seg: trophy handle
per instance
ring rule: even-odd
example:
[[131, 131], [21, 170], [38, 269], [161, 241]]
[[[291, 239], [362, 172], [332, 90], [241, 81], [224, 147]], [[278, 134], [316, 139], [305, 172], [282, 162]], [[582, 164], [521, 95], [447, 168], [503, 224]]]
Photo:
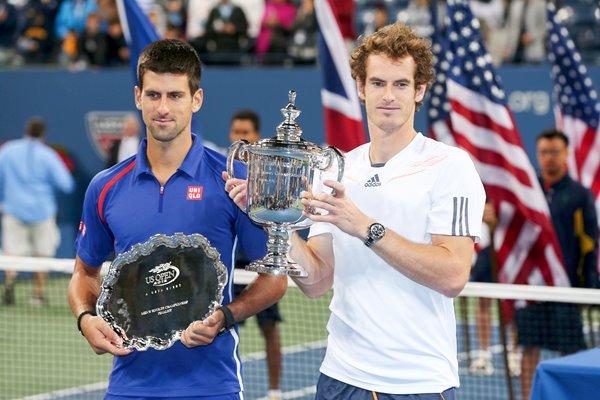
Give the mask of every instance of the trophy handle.
[[[322, 152], [315, 155], [311, 160], [311, 166], [319, 170], [324, 171], [330, 168], [333, 164], [335, 158], [337, 161], [338, 170], [336, 181], [341, 182], [344, 173], [345, 163], [344, 155], [336, 148], [332, 146], [328, 146], [327, 148], [324, 148]], [[291, 230], [303, 229], [308, 228], [313, 222], [309, 219], [304, 219], [301, 221], [291, 226]], [[325, 211], [309, 207], [306, 211], [310, 214], [317, 215], [321, 214]], [[309, 184], [309, 190], [311, 190]]]
[[341, 182], [344, 172], [345, 162], [343, 154], [337, 148], [332, 146], [329, 146], [324, 150], [324, 154], [328, 156], [326, 165], [318, 168], [324, 170], [331, 167], [333, 163], [334, 158], [337, 160], [338, 170], [337, 182]]
[[234, 161], [239, 153], [238, 159], [247, 165], [248, 159], [248, 151], [245, 149], [249, 142], [245, 140], [238, 140], [232, 144], [228, 149], [227, 166], [227, 173], [230, 178], [235, 178], [234, 171]]

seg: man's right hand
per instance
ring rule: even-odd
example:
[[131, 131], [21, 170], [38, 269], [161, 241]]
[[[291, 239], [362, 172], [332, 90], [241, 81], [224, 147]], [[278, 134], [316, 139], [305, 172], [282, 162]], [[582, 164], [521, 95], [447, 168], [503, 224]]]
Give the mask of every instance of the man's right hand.
[[81, 321], [81, 329], [83, 334], [96, 354], [110, 353], [116, 356], [125, 356], [130, 354], [133, 350], [123, 348], [123, 340], [110, 326], [106, 321], [99, 316], [93, 316], [85, 316]]
[[247, 181], [242, 179], [230, 178], [227, 172], [223, 171], [222, 176], [225, 181], [225, 190], [229, 195], [229, 196], [240, 209], [244, 212], [246, 212]]

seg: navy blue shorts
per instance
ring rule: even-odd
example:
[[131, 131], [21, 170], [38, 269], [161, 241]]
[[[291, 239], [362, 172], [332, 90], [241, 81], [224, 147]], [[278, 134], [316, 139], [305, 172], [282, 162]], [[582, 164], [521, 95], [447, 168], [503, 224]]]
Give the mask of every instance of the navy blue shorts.
[[581, 313], [577, 304], [564, 303], [540, 302], [531, 304], [515, 311], [515, 318], [518, 344], [527, 347], [539, 347], [564, 353], [573, 353], [585, 348], [586, 346], [583, 334], [583, 326]]
[[447, 389], [441, 393], [409, 394], [392, 394], [376, 392], [363, 389], [342, 382], [321, 373], [317, 385], [317, 391], [315, 400], [338, 400], [342, 399], [363, 400], [456, 400], [456, 388], [451, 388]]
[[[266, 324], [270, 322], [281, 322], [282, 318], [279, 311], [278, 303], [275, 304], [265, 309], [256, 314], [257, 322], [260, 327], [262, 327]], [[246, 285], [234, 284], [234, 292], [235, 298], [245, 289]], [[245, 323], [245, 319], [241, 321], [238, 321], [238, 325], [242, 325]]]
[[493, 283], [494, 281], [492, 274], [492, 270], [491, 257], [490, 247], [488, 246], [481, 250], [478, 255], [476, 260], [471, 270], [470, 277], [470, 281], [475, 282]]

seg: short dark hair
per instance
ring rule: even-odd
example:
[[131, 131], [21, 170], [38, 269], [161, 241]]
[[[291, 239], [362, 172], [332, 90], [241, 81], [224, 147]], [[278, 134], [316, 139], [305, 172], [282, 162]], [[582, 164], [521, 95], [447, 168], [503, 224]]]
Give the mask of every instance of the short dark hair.
[[380, 11], [384, 11], [384, 12], [388, 13], [388, 9], [386, 5], [383, 1], [378, 1], [374, 6], [373, 8], [376, 10]]
[[43, 118], [35, 116], [29, 119], [26, 125], [25, 133], [28, 137], [35, 138], [40, 138], [44, 136], [46, 132], [47, 127], [46, 123]]
[[248, 109], [243, 109], [238, 111], [233, 115], [231, 119], [231, 123], [235, 120], [241, 119], [242, 120], [250, 120], [253, 125], [255, 130], [260, 133], [260, 118], [257, 113], [252, 110]]
[[183, 40], [175, 39], [164, 39], [153, 42], [145, 48], [139, 56], [137, 68], [137, 76], [140, 89], [142, 89], [143, 83], [143, 78], [146, 71], [151, 71], [157, 73], [170, 73], [180, 75], [187, 75], [189, 87], [192, 96], [199, 88], [201, 77], [201, 62], [197, 53], [191, 45]]
[[554, 128], [550, 128], [543, 131], [538, 135], [536, 139], [536, 143], [540, 141], [538, 140], [545, 139], [553, 139], [557, 138], [563, 141], [568, 148], [569, 144], [569, 139], [563, 132], [558, 130]]

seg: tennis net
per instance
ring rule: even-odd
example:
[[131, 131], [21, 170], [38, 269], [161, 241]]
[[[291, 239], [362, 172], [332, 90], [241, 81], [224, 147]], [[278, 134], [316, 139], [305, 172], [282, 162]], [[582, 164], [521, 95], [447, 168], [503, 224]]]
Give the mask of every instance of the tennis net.
[[[14, 289], [14, 305], [0, 304], [0, 399], [99, 399], [103, 396], [113, 357], [95, 355], [77, 329], [66, 299], [66, 291], [74, 263], [71, 259], [0, 257], [0, 296], [4, 295], [6, 270], [20, 271]], [[461, 383], [458, 393], [461, 400], [520, 399], [520, 375], [517, 369], [519, 354], [511, 327], [515, 324], [508, 324], [498, 316], [507, 307], [498, 307], [498, 300], [513, 300], [517, 303], [553, 302], [577, 304], [577, 308], [583, 310], [584, 347], [600, 347], [600, 313], [595, 305], [600, 304], [600, 290], [469, 283], [456, 301], [458, 357]], [[279, 324], [282, 346], [282, 369], [281, 386], [284, 399], [313, 399], [320, 364], [325, 352], [328, 309], [331, 293], [317, 299], [306, 298], [291, 281], [288, 291], [279, 304], [283, 322]], [[268, 389], [268, 379], [264, 341], [254, 317], [240, 327], [240, 353], [242, 357], [246, 400], [264, 400]], [[45, 285], [46, 304], [32, 301], [34, 272], [48, 272], [48, 278]], [[255, 274], [236, 270], [235, 283], [250, 283]], [[541, 360], [560, 356], [558, 351], [542, 350]], [[489, 303], [485, 313], [476, 312], [482, 300]], [[482, 314], [488, 315], [488, 324], [476, 324]], [[486, 337], [490, 342], [482, 347]], [[566, 332], [567, 336], [577, 334]]]

